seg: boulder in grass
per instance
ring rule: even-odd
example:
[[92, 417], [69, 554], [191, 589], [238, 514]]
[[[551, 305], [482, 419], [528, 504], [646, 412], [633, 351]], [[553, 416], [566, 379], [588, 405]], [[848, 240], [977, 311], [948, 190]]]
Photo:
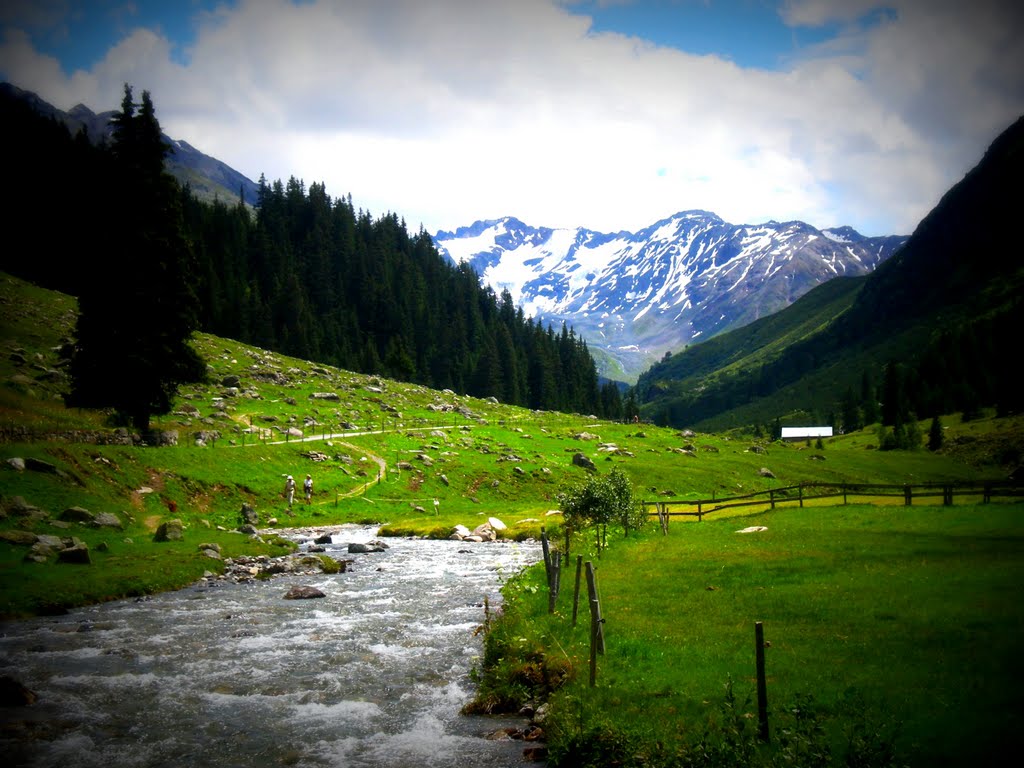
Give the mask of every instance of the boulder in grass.
[[595, 470], [596, 466], [592, 460], [583, 453], [577, 453], [573, 456], [572, 461], [573, 465], [581, 467], [588, 470]]
[[90, 511], [78, 506], [73, 506], [64, 510], [61, 514], [59, 519], [66, 522], [72, 522], [91, 523], [95, 521], [96, 516]]
[[158, 542], [179, 541], [183, 539], [184, 523], [179, 519], [174, 519], [161, 523], [158, 527], [154, 536], [154, 541]]
[[34, 533], [29, 531], [14, 529], [0, 531], [0, 541], [4, 541], [10, 544], [25, 546], [33, 546], [38, 540], [38, 536]]
[[119, 530], [123, 529], [123, 523], [115, 514], [107, 512], [97, 514], [92, 522], [96, 527], [104, 527], [115, 528]]
[[91, 559], [88, 547], [82, 543], [77, 543], [73, 546], [64, 548], [58, 552], [58, 562], [62, 563], [77, 564], [91, 564]]

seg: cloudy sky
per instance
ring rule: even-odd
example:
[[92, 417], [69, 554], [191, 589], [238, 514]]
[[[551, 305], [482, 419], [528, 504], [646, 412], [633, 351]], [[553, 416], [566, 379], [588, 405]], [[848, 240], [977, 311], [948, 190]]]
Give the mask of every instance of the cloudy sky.
[[869, 235], [909, 233], [949, 187], [978, 161], [990, 142], [1024, 112], [1024, 3], [1007, 0], [539, 0], [136, 0], [6, 0], [0, 4], [0, 77], [66, 110], [81, 102], [98, 112], [119, 107], [124, 82], [151, 92], [163, 130], [251, 177], [324, 183], [333, 197], [352, 193], [354, 204], [377, 215], [392, 211], [432, 232], [510, 214], [538, 226], [636, 230], [683, 209], [702, 208], [736, 224], [801, 219], [821, 228], [848, 224]]

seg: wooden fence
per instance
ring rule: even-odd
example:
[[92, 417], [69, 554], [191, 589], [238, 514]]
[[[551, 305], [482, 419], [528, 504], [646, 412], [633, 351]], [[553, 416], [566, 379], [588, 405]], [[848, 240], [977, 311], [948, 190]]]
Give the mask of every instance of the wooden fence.
[[907, 507], [915, 502], [941, 498], [944, 506], [952, 505], [956, 497], [989, 503], [994, 499], [1012, 499], [1024, 497], [1024, 485], [1016, 482], [981, 482], [898, 484], [851, 483], [806, 483], [729, 497], [693, 500], [673, 500], [642, 501], [644, 508], [652, 515], [657, 515], [663, 529], [667, 531], [668, 519], [674, 516], [696, 517], [701, 521], [705, 515], [724, 510], [745, 507], [762, 507], [771, 510], [783, 505], [796, 505], [803, 507], [806, 502], [824, 499], [842, 499], [842, 504], [848, 504], [851, 499], [900, 498]]

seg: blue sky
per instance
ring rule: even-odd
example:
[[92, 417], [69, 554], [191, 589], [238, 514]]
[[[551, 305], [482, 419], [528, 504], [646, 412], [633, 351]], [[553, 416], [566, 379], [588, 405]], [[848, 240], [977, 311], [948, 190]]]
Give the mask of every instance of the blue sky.
[[979, 160], [990, 141], [1024, 111], [1024, 12], [1006, 0], [645, 0], [185, 0], [175, 3], [152, 0], [10, 0], [0, 6], [0, 77], [65, 109], [82, 102], [97, 112], [118, 107], [124, 81], [151, 92], [164, 130], [251, 176], [325, 182], [332, 195], [352, 194], [355, 203], [376, 213], [393, 211], [433, 232], [510, 214], [538, 226], [638, 229], [682, 209], [705, 208], [735, 223], [801, 219], [819, 227], [850, 225], [867, 234], [909, 233], [945, 191]]

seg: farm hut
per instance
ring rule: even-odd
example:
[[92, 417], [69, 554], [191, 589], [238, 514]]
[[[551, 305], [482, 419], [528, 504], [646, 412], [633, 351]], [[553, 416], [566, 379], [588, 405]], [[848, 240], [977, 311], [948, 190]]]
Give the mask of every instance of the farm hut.
[[810, 439], [825, 438], [832, 438], [834, 429], [830, 426], [808, 426], [804, 427], [781, 427], [781, 439], [785, 441], [801, 441]]

